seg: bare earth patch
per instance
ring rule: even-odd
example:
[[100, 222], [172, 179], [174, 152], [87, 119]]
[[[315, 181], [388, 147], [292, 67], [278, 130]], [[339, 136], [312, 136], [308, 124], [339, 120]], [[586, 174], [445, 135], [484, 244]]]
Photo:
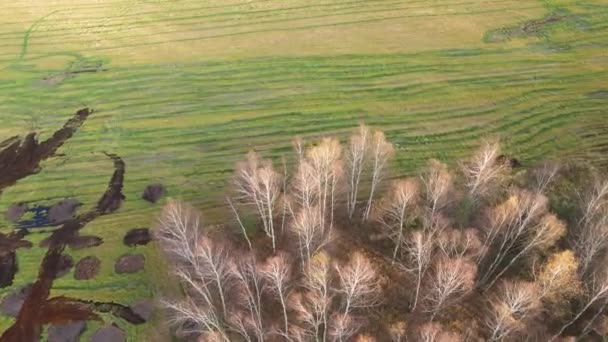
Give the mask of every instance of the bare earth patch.
[[12, 317], [16, 317], [21, 309], [26, 297], [31, 293], [31, 284], [29, 284], [16, 290], [12, 293], [6, 296], [2, 301], [0, 305], [0, 311], [4, 314]]
[[145, 259], [143, 255], [138, 254], [136, 255], [126, 254], [120, 257], [119, 257], [115, 264], [115, 272], [118, 274], [131, 273], [135, 273], [144, 269]]
[[120, 328], [115, 325], [110, 325], [101, 328], [97, 330], [91, 338], [90, 342], [121, 342], [125, 341], [125, 334]]
[[75, 321], [65, 324], [58, 325], [60, 324], [51, 325], [48, 329], [48, 342], [78, 342], [80, 339], [80, 337], [86, 328], [86, 322], [82, 321]]
[[76, 265], [74, 274], [74, 278], [78, 280], [85, 280], [90, 279], [96, 276], [99, 271], [101, 263], [97, 257], [93, 256], [87, 256], [79, 261]]
[[125, 245], [130, 247], [138, 245], [146, 245], [151, 239], [151, 235], [148, 228], [134, 228], [127, 232], [123, 240], [123, 242]]

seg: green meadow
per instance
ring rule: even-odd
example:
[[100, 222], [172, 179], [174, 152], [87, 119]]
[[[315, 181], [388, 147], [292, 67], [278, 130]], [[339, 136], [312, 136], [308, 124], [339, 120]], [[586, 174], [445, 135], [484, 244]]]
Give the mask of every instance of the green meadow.
[[[160, 206], [141, 200], [142, 190], [150, 183], [164, 183], [170, 195], [193, 202], [202, 209], [217, 212], [234, 163], [252, 148], [277, 159], [289, 151], [294, 135], [312, 139], [330, 133], [344, 136], [361, 121], [384, 130], [397, 147], [396, 169], [405, 174], [420, 168], [430, 158], [449, 160], [467, 155], [483, 137], [500, 136], [506, 152], [528, 166], [541, 158], [567, 158], [590, 162], [601, 168], [608, 166], [608, 3], [604, 0], [315, 0], [302, 1], [290, 0], [107, 0], [17, 0], [0, 3], [0, 136], [4, 138], [36, 129], [45, 139], [79, 108], [87, 106], [96, 110], [82, 128], [59, 152], [63, 154], [45, 162], [39, 174], [23, 179], [0, 195], [1, 212], [14, 202], [49, 204], [66, 197], [77, 198], [90, 208], [101, 195], [113, 171], [111, 162], [102, 152], [119, 154], [126, 162], [125, 194], [128, 198], [118, 213], [99, 218], [84, 229], [82, 233], [102, 236], [102, 246], [69, 252], [75, 259], [93, 254], [103, 259], [100, 273], [94, 280], [76, 281], [71, 273], [55, 282], [53, 294], [129, 304], [168, 286], [153, 246], [126, 248], [121, 241], [128, 229], [152, 226]], [[0, 289], [0, 297], [35, 279], [44, 250], [36, 245], [47, 234], [30, 234], [35, 248], [18, 251], [20, 269], [13, 287]], [[146, 271], [126, 276], [114, 273], [114, 259], [127, 252], [146, 254]], [[160, 329], [149, 323], [137, 327], [105, 314], [106, 322], [115, 322], [128, 332], [131, 341], [147, 341]], [[1, 316], [0, 332], [13, 322]], [[7, 232], [13, 227], [1, 218], [0, 229]], [[101, 323], [91, 322], [86, 337]]]

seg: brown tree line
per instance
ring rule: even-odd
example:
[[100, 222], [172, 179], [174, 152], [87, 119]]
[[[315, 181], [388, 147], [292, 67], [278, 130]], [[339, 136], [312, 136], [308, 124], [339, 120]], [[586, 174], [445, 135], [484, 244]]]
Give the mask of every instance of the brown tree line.
[[277, 170], [271, 161], [252, 151], [236, 167], [233, 186], [226, 198], [235, 221], [215, 230], [206, 227], [199, 212], [187, 204], [171, 199], [163, 209], [156, 231], [160, 246], [170, 260], [170, 269], [182, 285], [183, 295], [162, 300], [177, 335], [204, 341], [556, 341], [606, 334], [608, 295], [608, 181], [590, 172], [583, 176], [555, 163], [545, 163], [529, 170], [513, 169], [496, 141], [484, 141], [477, 152], [453, 168], [434, 159], [415, 177], [389, 180], [388, 174], [395, 149], [382, 133], [361, 125], [344, 145], [332, 137], [308, 146], [301, 140], [295, 139], [295, 168], [289, 173], [285, 163]]

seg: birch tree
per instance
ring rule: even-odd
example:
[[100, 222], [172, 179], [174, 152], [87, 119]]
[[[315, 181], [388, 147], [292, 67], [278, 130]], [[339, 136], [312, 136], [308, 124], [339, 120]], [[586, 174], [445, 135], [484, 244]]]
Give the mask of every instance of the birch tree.
[[422, 281], [432, 261], [435, 247], [432, 234], [418, 231], [416, 231], [409, 236], [405, 247], [408, 257], [406, 261], [401, 266], [405, 271], [413, 275], [415, 279], [415, 284], [414, 300], [411, 309], [412, 311], [416, 309], [420, 292]]
[[473, 260], [482, 253], [482, 243], [478, 236], [477, 230], [469, 228], [470, 229], [450, 229], [443, 229], [438, 235], [436, 239], [437, 246], [442, 253], [444, 255], [451, 258], [467, 258]]
[[378, 276], [376, 271], [369, 260], [365, 256], [359, 252], [354, 252], [349, 261], [346, 265], [337, 265], [335, 268], [340, 282], [340, 286], [339, 290], [342, 295], [343, 303], [343, 311], [344, 315], [350, 314], [353, 309], [358, 308], [368, 307], [377, 303], [379, 293], [380, 289]]
[[464, 342], [464, 338], [458, 334], [453, 332], [448, 331], [442, 326], [439, 323], [431, 322], [423, 325], [417, 329], [416, 336], [416, 341], [425, 342]]
[[280, 194], [281, 184], [281, 176], [273, 169], [272, 164], [269, 160], [262, 160], [257, 153], [251, 151], [247, 156], [246, 160], [237, 164], [234, 184], [240, 200], [255, 207], [258, 215], [263, 225], [264, 232], [271, 238], [274, 251], [276, 248], [276, 235], [273, 222], [276, 211], [276, 205]]
[[432, 322], [436, 315], [447, 308], [457, 303], [470, 293], [474, 287], [476, 274], [476, 266], [471, 262], [463, 258], [458, 258], [452, 259], [445, 257], [441, 257], [435, 264], [426, 285], [426, 295], [424, 299], [424, 310], [430, 314], [430, 319]]
[[394, 181], [387, 195], [381, 200], [379, 205], [376, 210], [376, 214], [377, 218], [387, 232], [389, 237], [395, 246], [392, 255], [393, 263], [396, 260], [400, 249], [405, 245], [408, 235], [406, 231], [407, 225], [416, 215], [419, 190], [418, 185], [414, 180], [408, 179]]
[[356, 132], [351, 135], [348, 147], [345, 153], [346, 169], [348, 181], [347, 196], [347, 211], [351, 219], [355, 211], [360, 188], [360, 184], [364, 169], [368, 158], [367, 154], [369, 153], [369, 142], [371, 134], [369, 129], [366, 125], [361, 124]]
[[325, 138], [320, 144], [309, 149], [306, 154], [306, 158], [314, 173], [317, 187], [318, 201], [319, 208], [321, 209], [321, 216], [328, 219], [330, 227], [333, 223], [333, 218], [337, 192], [341, 190], [340, 184], [343, 179], [344, 165], [342, 158], [342, 147], [337, 139]]
[[262, 292], [263, 288], [261, 283], [262, 277], [258, 268], [256, 260], [254, 256], [247, 254], [230, 263], [229, 268], [230, 276], [233, 280], [235, 293], [234, 297], [238, 298], [238, 302], [248, 311], [249, 317], [238, 317], [237, 323], [241, 334], [242, 329], [246, 329], [254, 335], [257, 341], [264, 341], [265, 337], [265, 330], [262, 315]]
[[[480, 256], [481, 274], [480, 281], [487, 289], [513, 264], [528, 253], [538, 248], [550, 246], [565, 234], [565, 225], [553, 215], [548, 215], [548, 199], [543, 195], [523, 190], [516, 190], [506, 201], [490, 211], [488, 223], [484, 230], [484, 254]], [[509, 262], [504, 261], [509, 256]]]
[[537, 285], [533, 283], [520, 281], [514, 282], [506, 281], [499, 287], [498, 292], [490, 302], [490, 309], [486, 319], [486, 325], [489, 330], [489, 341], [501, 341], [508, 337], [512, 336], [523, 331], [530, 319], [537, 315], [540, 308], [539, 293]]
[[322, 216], [321, 209], [316, 206], [311, 208], [304, 208], [299, 211], [289, 226], [290, 231], [295, 235], [298, 243], [298, 248], [301, 260], [304, 268], [306, 263], [313, 255], [327, 244], [330, 240], [330, 229], [325, 223], [325, 218]]
[[337, 313], [332, 316], [330, 322], [329, 330], [328, 334], [332, 342], [339, 342], [348, 341], [351, 337], [355, 335], [359, 329], [360, 325], [354, 318], [352, 315], [348, 314], [341, 313]]
[[369, 219], [375, 194], [380, 183], [383, 179], [389, 162], [393, 157], [395, 153], [395, 150], [392, 144], [386, 140], [384, 133], [376, 130], [371, 138], [370, 145], [371, 180], [369, 196], [367, 202], [364, 218]]
[[575, 313], [572, 319], [562, 326], [558, 333], [550, 340], [552, 341], [558, 338], [566, 329], [577, 321], [584, 314], [594, 306], [599, 306], [595, 314], [585, 328], [586, 331], [593, 322], [604, 310], [608, 304], [608, 271], [605, 267], [602, 271], [592, 275], [587, 281], [586, 296], [582, 302], [580, 308]]
[[446, 165], [436, 160], [430, 160], [426, 171], [422, 174], [421, 179], [424, 186], [424, 201], [426, 210], [425, 221], [425, 229], [434, 231], [436, 218], [439, 217], [439, 212], [445, 208], [449, 204], [450, 200], [449, 196], [453, 188], [452, 177], [448, 170]]
[[331, 306], [335, 293], [331, 285], [334, 276], [330, 264], [329, 256], [324, 253], [318, 253], [315, 257], [308, 265], [304, 274], [304, 287], [308, 292], [308, 299], [310, 307], [314, 317], [313, 324], [315, 336], [320, 337], [321, 326], [323, 330], [320, 340], [326, 341], [327, 337], [328, 322]]
[[500, 145], [497, 140], [487, 140], [482, 143], [480, 148], [472, 157], [469, 161], [460, 164], [465, 178], [465, 183], [468, 193], [474, 204], [486, 199], [493, 194], [495, 190], [503, 181], [506, 168], [506, 164], [498, 160], [501, 152]]
[[578, 258], [583, 276], [587, 277], [593, 274], [596, 267], [603, 258], [607, 255], [608, 249], [608, 180], [596, 180], [592, 185], [590, 189], [579, 195], [581, 199], [580, 207], [581, 217], [570, 232], [569, 236], [569, 240]]
[[580, 296], [584, 293], [581, 280], [578, 273], [579, 264], [574, 253], [568, 249], [551, 255], [535, 277], [535, 281], [539, 286], [539, 296], [548, 312], [553, 316], [561, 316], [570, 311], [569, 305], [571, 300]]
[[291, 279], [291, 267], [288, 256], [283, 253], [278, 253], [277, 255], [269, 258], [260, 270], [261, 275], [266, 279], [268, 285], [267, 287], [273, 295], [274, 294], [279, 301], [282, 309], [284, 328], [283, 332], [288, 335], [289, 331], [289, 322], [287, 312], [287, 299], [292, 288]]

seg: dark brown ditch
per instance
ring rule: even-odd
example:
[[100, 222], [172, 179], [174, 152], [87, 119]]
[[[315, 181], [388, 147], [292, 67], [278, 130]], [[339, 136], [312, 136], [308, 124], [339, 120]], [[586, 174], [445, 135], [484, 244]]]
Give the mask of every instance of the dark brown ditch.
[[23, 237], [28, 233], [23, 230], [13, 232], [6, 234], [0, 233], [0, 288], [11, 286], [13, 283], [14, 277], [18, 269], [18, 264], [16, 250], [22, 248], [29, 248], [33, 245]]
[[85, 121], [91, 113], [90, 109], [86, 108], [80, 110], [70, 119], [65, 123], [63, 127], [55, 132], [52, 137], [42, 142], [38, 142], [36, 132], [30, 133], [22, 139], [17, 136], [12, 137], [0, 143], [0, 193], [5, 188], [14, 185], [18, 180], [39, 172], [40, 170], [40, 163], [55, 154], [58, 148], [62, 146], [67, 140], [71, 138], [76, 131]]

